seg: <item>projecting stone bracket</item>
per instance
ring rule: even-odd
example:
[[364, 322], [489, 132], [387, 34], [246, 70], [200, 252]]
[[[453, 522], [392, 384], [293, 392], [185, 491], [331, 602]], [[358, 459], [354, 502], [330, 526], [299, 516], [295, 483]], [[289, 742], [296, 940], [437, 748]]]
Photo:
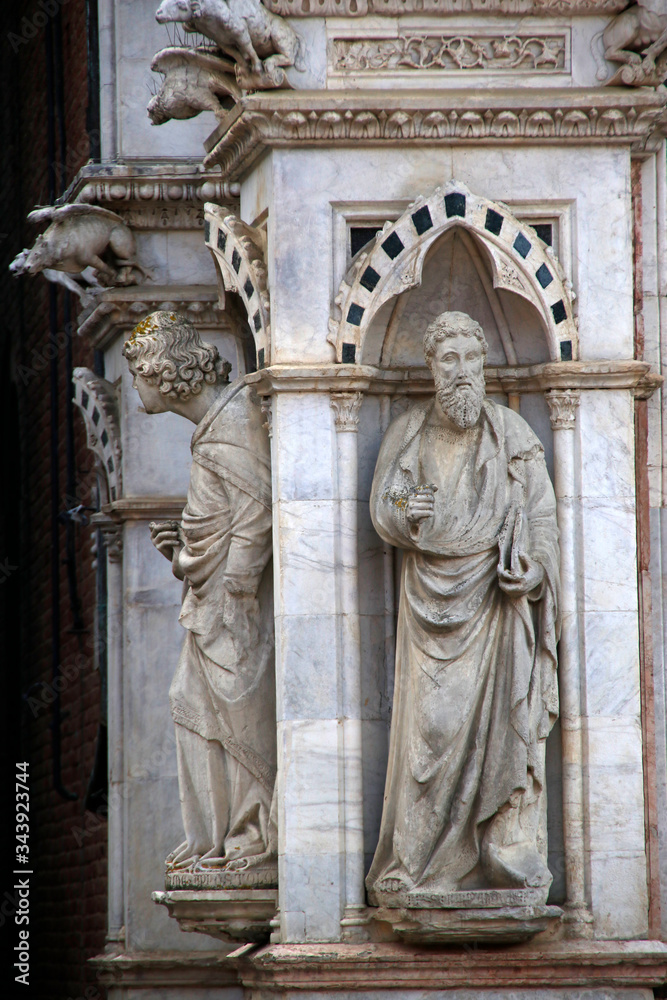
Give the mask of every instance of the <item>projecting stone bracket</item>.
[[224, 941], [263, 943], [268, 941], [270, 934], [270, 924], [276, 913], [278, 905], [278, 889], [247, 888], [243, 889], [207, 890], [196, 889], [152, 892], [152, 901], [167, 907], [170, 916], [176, 919], [182, 931], [203, 933]]

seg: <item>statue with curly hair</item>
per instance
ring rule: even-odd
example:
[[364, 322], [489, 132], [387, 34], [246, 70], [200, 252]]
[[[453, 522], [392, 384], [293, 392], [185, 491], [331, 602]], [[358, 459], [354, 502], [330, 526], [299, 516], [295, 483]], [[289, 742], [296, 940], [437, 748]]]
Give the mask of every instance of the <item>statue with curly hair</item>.
[[171, 561], [173, 574], [186, 584], [180, 620], [187, 634], [169, 693], [176, 732], [179, 784], [185, 839], [167, 858], [167, 872], [222, 870], [221, 876], [251, 868], [253, 885], [276, 885], [276, 829], [272, 809], [276, 763], [270, 451], [257, 394], [241, 378], [229, 384], [230, 366], [212, 345], [203, 343], [192, 324], [174, 312], [155, 312], [135, 328], [122, 350], [147, 413], [176, 412], [196, 424], [191, 446], [193, 458], [190, 485], [181, 522], [151, 523], [151, 539], [158, 550]]

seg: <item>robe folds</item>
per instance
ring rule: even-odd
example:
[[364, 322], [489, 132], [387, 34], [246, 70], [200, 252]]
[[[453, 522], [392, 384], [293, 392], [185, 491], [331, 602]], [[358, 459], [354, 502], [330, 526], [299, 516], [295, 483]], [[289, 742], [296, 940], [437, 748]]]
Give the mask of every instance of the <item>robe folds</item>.
[[271, 814], [276, 764], [274, 656], [271, 552], [271, 479], [269, 444], [256, 392], [239, 381], [228, 387], [198, 425], [192, 439], [192, 467], [190, 484], [181, 526], [184, 544], [178, 561], [185, 578], [185, 593], [179, 622], [188, 631], [170, 691], [171, 712], [176, 724], [180, 792], [187, 839], [203, 854], [209, 851], [232, 860], [261, 854], [275, 846], [275, 828]]
[[[540, 442], [521, 416], [486, 399], [477, 426], [452, 436], [434, 418], [435, 400], [417, 405], [390, 425], [380, 450], [371, 495], [372, 522], [383, 540], [403, 550], [394, 696], [387, 777], [379, 843], [367, 881], [370, 898], [381, 889], [444, 892], [489, 888], [548, 887], [551, 877], [546, 866], [545, 740], [558, 714], [556, 646], [559, 634], [559, 555], [555, 500]], [[511, 597], [499, 589], [498, 567], [519, 571], [522, 552], [544, 567], [544, 582], [526, 597]], [[431, 484], [436, 487], [434, 515], [416, 525], [407, 520], [405, 507], [412, 488]]]

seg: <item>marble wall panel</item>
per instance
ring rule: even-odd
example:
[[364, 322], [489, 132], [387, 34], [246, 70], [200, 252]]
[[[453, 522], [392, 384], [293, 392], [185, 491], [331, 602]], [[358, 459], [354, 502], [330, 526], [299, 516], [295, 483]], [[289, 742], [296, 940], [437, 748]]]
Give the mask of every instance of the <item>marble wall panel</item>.
[[279, 460], [273, 462], [273, 478], [274, 499], [289, 500], [331, 500], [336, 494], [335, 481], [336, 443], [331, 406], [327, 393], [282, 393], [277, 396], [274, 403], [273, 450]]
[[331, 248], [333, 229], [332, 206], [368, 204], [369, 214], [378, 198], [378, 178], [382, 178], [381, 199], [408, 202], [455, 177], [484, 196], [520, 206], [521, 202], [542, 203], [548, 215], [548, 203], [573, 206], [573, 260], [565, 262], [565, 270], [572, 273], [577, 294], [582, 357], [587, 359], [632, 357], [633, 342], [632, 285], [631, 258], [626, 252], [630, 239], [629, 155], [622, 149], [593, 147], [579, 150], [575, 158], [568, 149], [550, 148], [548, 158], [539, 147], [514, 148], [511, 156], [499, 149], [456, 147], [433, 150], [413, 149], [409, 158], [399, 149], [337, 149], [334, 157], [330, 150], [274, 150], [271, 155], [274, 202], [269, 228], [275, 260], [271, 277], [274, 357], [281, 361], [331, 360], [333, 354], [326, 340], [330, 304], [338, 288], [334, 286]]
[[295, 615], [276, 616], [276, 656], [282, 671], [282, 683], [277, 686], [277, 721], [291, 721], [305, 718], [314, 719], [332, 719], [338, 715], [339, 683], [332, 655], [335, 651], [338, 639], [338, 620], [334, 614]]

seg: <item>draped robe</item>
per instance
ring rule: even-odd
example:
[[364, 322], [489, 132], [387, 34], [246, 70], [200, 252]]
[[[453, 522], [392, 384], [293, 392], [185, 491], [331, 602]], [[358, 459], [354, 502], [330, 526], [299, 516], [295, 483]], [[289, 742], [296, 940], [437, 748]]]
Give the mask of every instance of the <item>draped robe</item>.
[[256, 392], [239, 382], [229, 385], [196, 428], [191, 445], [193, 461], [187, 502], [182, 519], [183, 546], [178, 561], [185, 578], [185, 595], [179, 621], [188, 632], [170, 691], [171, 711], [176, 724], [180, 798], [187, 840], [201, 853], [210, 851], [231, 861], [275, 851], [275, 825], [271, 812], [276, 763], [274, 657], [271, 563], [271, 486], [269, 445]]
[[[477, 426], [459, 433], [448, 431], [434, 417], [435, 400], [417, 405], [389, 426], [377, 462], [371, 496], [372, 521], [382, 539], [403, 550], [397, 641], [395, 689], [384, 804], [379, 842], [367, 882], [371, 903], [380, 891], [418, 890], [435, 892], [527, 886], [547, 888], [551, 878], [546, 865], [545, 741], [558, 713], [556, 646], [559, 632], [558, 602], [559, 556], [555, 501], [540, 442], [521, 416], [486, 399]], [[510, 597], [499, 588], [498, 568], [520, 570], [519, 553], [527, 554], [545, 569], [542, 585], [525, 597]], [[434, 515], [416, 525], [406, 520], [406, 505], [411, 487], [436, 485]]]

